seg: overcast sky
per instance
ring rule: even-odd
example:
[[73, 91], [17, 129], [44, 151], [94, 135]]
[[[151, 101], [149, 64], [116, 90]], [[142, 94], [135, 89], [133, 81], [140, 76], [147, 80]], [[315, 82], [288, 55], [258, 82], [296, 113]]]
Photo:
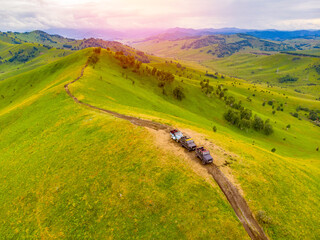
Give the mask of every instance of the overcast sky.
[[196, 28], [213, 28], [234, 27], [250, 29], [279, 29], [284, 30], [307, 29], [320, 29], [320, 0], [156, 0], [158, 1], [150, 0], [0, 0], [0, 30], [5, 31], [9, 30], [20, 31], [39, 29], [43, 30], [51, 28], [95, 28], [99, 29], [108, 28], [122, 29], [131, 28], [171, 28], [175, 27]]

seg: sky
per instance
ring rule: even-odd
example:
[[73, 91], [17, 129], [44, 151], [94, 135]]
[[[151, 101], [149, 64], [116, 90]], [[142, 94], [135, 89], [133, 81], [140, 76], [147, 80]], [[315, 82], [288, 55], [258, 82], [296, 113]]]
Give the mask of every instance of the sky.
[[152, 29], [162, 29], [178, 27], [189, 28], [215, 28], [234, 27], [246, 29], [273, 29], [286, 30], [309, 29], [320, 29], [320, 0], [156, 0], [158, 1], [150, 0], [0, 0], [0, 31], [26, 31], [38, 29], [43, 30], [55, 28], [90, 29], [141, 29], [145, 28]]

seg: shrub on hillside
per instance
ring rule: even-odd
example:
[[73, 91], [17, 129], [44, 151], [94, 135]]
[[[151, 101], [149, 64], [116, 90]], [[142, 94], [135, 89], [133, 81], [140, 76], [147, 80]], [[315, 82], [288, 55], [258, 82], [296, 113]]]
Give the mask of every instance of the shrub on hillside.
[[99, 57], [95, 54], [91, 54], [93, 55], [89, 56], [88, 60], [88, 64], [90, 65], [94, 65], [99, 61]]
[[308, 118], [313, 121], [315, 121], [319, 119], [319, 117], [316, 111], [310, 111], [309, 113], [309, 117]]
[[95, 47], [93, 51], [95, 52], [93, 53], [100, 54], [101, 52], [101, 47], [97, 47], [96, 48]]
[[185, 98], [185, 96], [183, 92], [183, 88], [179, 86], [180, 87], [176, 87], [173, 91], [173, 94], [174, 98], [175, 98], [180, 101], [184, 98]]
[[263, 224], [268, 224], [272, 223], [272, 219], [268, 216], [267, 215], [265, 211], [261, 210], [259, 210], [256, 216], [256, 217], [258, 221], [259, 222]]
[[213, 126], [213, 131], [216, 132], [217, 131], [217, 127], [215, 126]]

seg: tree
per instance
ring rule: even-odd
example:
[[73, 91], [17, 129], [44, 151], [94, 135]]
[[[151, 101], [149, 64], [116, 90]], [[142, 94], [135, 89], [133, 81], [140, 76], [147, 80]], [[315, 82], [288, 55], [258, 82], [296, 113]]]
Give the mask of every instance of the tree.
[[248, 109], [245, 109], [240, 112], [241, 118], [242, 119], [250, 120], [252, 116], [252, 111]]
[[88, 64], [90, 65], [94, 65], [99, 61], [99, 57], [95, 54], [92, 54], [88, 59]]
[[152, 70], [151, 74], [154, 76], [156, 74], [157, 70], [154, 66], [154, 68]]
[[176, 99], [180, 101], [184, 98], [185, 98], [185, 96], [183, 92], [183, 88], [179, 86], [177, 87], [173, 90], [173, 95]]
[[309, 119], [313, 121], [315, 121], [319, 118], [316, 112], [314, 111], [310, 111], [309, 114]]
[[267, 135], [269, 135], [273, 133], [273, 128], [271, 124], [270, 125], [270, 121], [268, 118], [265, 122], [264, 127], [264, 133]]
[[256, 115], [255, 115], [252, 125], [255, 130], [258, 131], [262, 130], [264, 127], [264, 123], [262, 119]]
[[101, 53], [101, 47], [98, 47], [94, 48], [94, 53], [99, 54]]

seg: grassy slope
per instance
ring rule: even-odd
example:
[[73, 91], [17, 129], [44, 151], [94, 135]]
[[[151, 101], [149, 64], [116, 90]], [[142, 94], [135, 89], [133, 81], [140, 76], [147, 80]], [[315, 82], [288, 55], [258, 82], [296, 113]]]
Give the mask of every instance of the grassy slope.
[[[236, 46], [239, 47], [238, 51], [245, 53], [255, 52], [256, 53], [269, 53], [267, 54], [275, 53], [275, 51], [283, 49], [281, 42], [271, 41], [267, 41], [267, 42], [276, 46], [271, 52], [267, 46], [266, 48], [264, 40], [263, 40], [246, 35], [236, 34], [229, 35], [217, 35], [217, 41], [219, 38], [219, 45], [218, 42], [214, 43], [207, 42], [210, 36], [204, 36], [197, 38], [189, 38], [173, 40], [163, 40], [155, 39], [146, 41], [134, 42], [132, 44], [135, 48], [140, 49], [143, 51], [154, 54], [161, 57], [167, 57], [191, 61], [207, 61], [212, 59], [216, 59], [220, 52], [221, 53], [226, 56], [230, 54], [235, 54], [234, 50], [230, 49], [226, 52], [220, 50], [227, 47], [224, 44], [236, 43], [232, 48], [232, 49]], [[242, 41], [249, 41], [251, 45], [250, 47], [241, 45]], [[269, 51], [263, 51], [260, 49], [264, 49]], [[224, 38], [225, 43], [222, 41]], [[213, 53], [217, 50], [216, 54]]]
[[2, 129], [0, 133], [0, 147], [1, 151], [0, 162], [0, 192], [5, 193], [0, 195], [0, 238], [14, 238], [18, 239], [33, 238], [63, 238], [102, 239], [107, 238], [122, 239], [145, 238], [168, 239], [199, 239], [218, 238], [241, 239], [248, 238], [217, 185], [213, 187], [185, 165], [180, 158], [171, 153], [164, 152], [152, 144], [153, 139], [146, 130], [121, 120], [83, 108], [73, 102], [64, 91], [63, 85], [77, 77], [88, 56], [88, 51], [84, 50], [73, 54], [59, 61], [0, 82], [0, 94], [6, 94], [5, 98], [0, 100], [0, 122]]
[[[15, 75], [29, 71], [38, 67], [56, 60], [70, 54], [71, 52], [67, 50], [61, 50], [52, 48], [50, 50], [38, 44], [27, 43], [19, 44], [10, 44], [0, 41], [0, 55], [2, 63], [0, 65], [0, 80], [2, 80]], [[27, 62], [21, 62], [17, 61], [9, 62], [8, 63], [9, 59], [13, 57], [15, 53], [19, 52], [19, 50], [24, 50], [23, 54], [27, 54], [31, 52], [35, 46], [38, 49], [35, 54], [35, 56], [30, 58]], [[12, 53], [10, 55], [9, 51]]]
[[[157, 81], [151, 77], [137, 75], [129, 70], [122, 70], [114, 61], [111, 55], [103, 51], [101, 59], [94, 68], [90, 67], [85, 71], [84, 78], [70, 86], [72, 92], [85, 102], [123, 113], [155, 119], [176, 126], [193, 129], [206, 135], [208, 139], [239, 155], [238, 161], [232, 163], [231, 167], [235, 176], [241, 184], [251, 207], [256, 214], [259, 210], [264, 210], [272, 221], [263, 225], [271, 237], [278, 239], [310, 238], [315, 239], [320, 234], [316, 228], [320, 221], [312, 213], [319, 211], [320, 176], [319, 171], [319, 152], [314, 151], [319, 144], [318, 137], [320, 133], [319, 129], [306, 120], [301, 121], [289, 115], [299, 105], [320, 109], [320, 104], [313, 97], [290, 92], [284, 95], [282, 88], [265, 88], [261, 86], [254, 86], [244, 81], [226, 78], [226, 79], [211, 80], [211, 85], [222, 83], [229, 89], [228, 93], [235, 96], [237, 100], [242, 100], [243, 104], [263, 117], [272, 119], [275, 133], [270, 137], [252, 131], [244, 132], [230, 126], [223, 120], [222, 115], [226, 108], [223, 102], [213, 97], [209, 98], [202, 93], [199, 88], [199, 81], [182, 77], [166, 88], [167, 95], [162, 95], [162, 90], [157, 87]], [[181, 102], [174, 100], [170, 92], [175, 85], [182, 85], [187, 97]], [[273, 116], [271, 107], [267, 105], [263, 108], [262, 103], [267, 100], [274, 100], [276, 105], [284, 104], [284, 112], [278, 112]], [[177, 70], [172, 65], [158, 63], [156, 67]], [[212, 125], [216, 125], [218, 129], [217, 134], [211, 131]], [[250, 102], [245, 101], [248, 95], [254, 100]], [[273, 146], [277, 149], [276, 153], [269, 152]], [[199, 75], [197, 71], [191, 71], [187, 74]], [[287, 124], [292, 125], [289, 130], [284, 129]], [[122, 77], [122, 72], [129, 77]], [[233, 82], [237, 82], [236, 86], [232, 86]], [[251, 96], [255, 92], [256, 97]]]
[[[302, 92], [315, 94], [319, 93], [320, 87], [320, 80], [319, 82], [320, 75], [313, 69], [307, 69], [314, 64], [320, 64], [320, 58], [301, 57], [283, 54], [278, 54], [270, 56], [261, 56], [249, 54], [235, 54], [235, 55], [225, 58], [217, 60], [212, 60], [203, 62], [204, 65], [222, 73], [238, 77], [256, 82], [267, 82], [281, 86], [289, 89], [300, 89]], [[283, 76], [288, 74], [299, 78], [298, 82], [283, 84], [279, 84], [278, 79]], [[318, 86], [307, 86], [307, 84], [315, 84]]]
[[132, 44], [135, 48], [139, 49], [148, 53], [152, 53], [158, 56], [162, 57], [183, 58], [190, 60], [189, 54], [190, 56], [191, 54], [191, 60], [207, 60], [212, 58], [212, 56], [205, 53], [207, 52], [202, 52], [198, 49], [181, 50], [181, 48], [184, 44], [188, 42], [188, 40], [170, 41], [166, 40], [162, 41], [154, 40], [150, 40], [146, 42], [140, 42]]
[[63, 45], [73, 41], [73, 39], [69, 39], [62, 37], [58, 35], [50, 35], [44, 32], [40, 31], [34, 31], [30, 32], [20, 33], [11, 32], [1, 33], [0, 31], [0, 40], [4, 41], [8, 43], [28, 43], [26, 42], [33, 43], [38, 43], [48, 45], [55, 47], [63, 47]]

